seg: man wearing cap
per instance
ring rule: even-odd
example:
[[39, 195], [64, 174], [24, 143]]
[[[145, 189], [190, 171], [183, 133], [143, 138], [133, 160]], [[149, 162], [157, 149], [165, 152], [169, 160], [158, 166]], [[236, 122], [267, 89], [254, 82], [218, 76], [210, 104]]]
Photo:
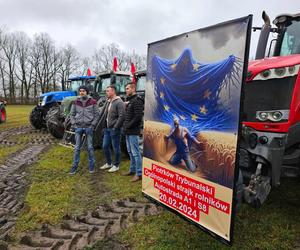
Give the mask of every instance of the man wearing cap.
[[89, 91], [87, 87], [83, 85], [78, 88], [79, 96], [74, 102], [71, 108], [70, 115], [70, 119], [72, 126], [75, 130], [75, 139], [76, 143], [74, 153], [74, 160], [73, 165], [70, 171], [70, 175], [74, 175], [76, 173], [80, 159], [81, 144], [83, 135], [85, 134], [87, 138], [87, 142], [89, 165], [89, 172], [92, 173], [94, 172], [95, 162], [94, 158], [93, 137], [93, 131], [98, 122], [99, 116], [99, 110], [97, 106], [97, 102], [93, 98], [88, 95]]

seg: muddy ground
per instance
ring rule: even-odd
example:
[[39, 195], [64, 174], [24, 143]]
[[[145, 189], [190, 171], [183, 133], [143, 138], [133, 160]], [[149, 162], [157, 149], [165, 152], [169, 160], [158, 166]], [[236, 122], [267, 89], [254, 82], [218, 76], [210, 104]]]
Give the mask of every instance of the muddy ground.
[[[41, 225], [40, 229], [35, 231], [23, 233], [16, 238], [11, 236], [18, 216], [24, 207], [24, 198], [30, 184], [28, 167], [38, 161], [40, 156], [49, 149], [50, 146], [59, 142], [55, 139], [44, 130], [36, 130], [28, 126], [17, 127], [0, 132], [0, 145], [21, 145], [20, 149], [16, 152], [7, 156], [0, 168], [0, 241], [1, 239], [0, 249], [82, 249], [87, 246], [92, 246], [96, 241], [101, 241], [101, 248], [106, 249], [129, 249], [129, 246], [125, 246], [114, 239], [114, 235], [127, 228], [131, 225], [139, 221], [142, 217], [156, 214], [160, 211], [157, 206], [146, 201], [138, 202], [131, 198], [123, 200], [116, 200], [109, 204], [101, 204], [95, 209], [79, 216], [73, 216], [66, 214], [63, 221], [58, 225]], [[102, 187], [101, 192], [106, 191]], [[104, 186], [99, 183], [99, 187]]]

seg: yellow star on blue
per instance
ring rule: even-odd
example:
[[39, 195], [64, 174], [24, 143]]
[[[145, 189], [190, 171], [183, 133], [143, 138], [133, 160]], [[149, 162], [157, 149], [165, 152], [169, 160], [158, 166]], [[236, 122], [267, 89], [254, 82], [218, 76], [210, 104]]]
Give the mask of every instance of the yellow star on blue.
[[204, 105], [200, 107], [200, 112], [205, 115], [206, 115], [208, 111], [205, 106], [206, 105]]
[[164, 77], [161, 77], [160, 80], [161, 84], [164, 84], [166, 80]]
[[193, 69], [194, 71], [198, 71], [200, 66], [198, 63], [194, 63], [196, 64], [193, 64]]
[[191, 117], [191, 118], [193, 121], [197, 121], [198, 117], [196, 114], [192, 114]]
[[209, 89], [207, 89], [204, 93], [204, 99], [210, 99], [210, 97], [211, 93]]
[[160, 92], [160, 98], [163, 99], [164, 99], [164, 95], [165, 96], [163, 92]]
[[171, 69], [174, 70], [175, 70], [177, 65], [178, 64], [174, 63], [171, 65]]
[[183, 115], [178, 116], [183, 120], [186, 120], [186, 117]]
[[165, 111], [169, 111], [170, 107], [168, 105], [164, 105], [164, 107]]

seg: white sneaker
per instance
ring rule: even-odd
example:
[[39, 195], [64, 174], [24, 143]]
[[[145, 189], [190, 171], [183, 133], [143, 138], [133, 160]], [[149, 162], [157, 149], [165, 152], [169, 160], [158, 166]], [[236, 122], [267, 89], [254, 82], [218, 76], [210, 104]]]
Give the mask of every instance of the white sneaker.
[[119, 170], [119, 167], [118, 167], [114, 165], [107, 171], [111, 173], [114, 172], [115, 172]]
[[112, 168], [113, 165], [110, 165], [106, 163], [107, 164], [105, 164], [101, 167], [99, 168], [102, 170], [103, 170], [107, 169]]

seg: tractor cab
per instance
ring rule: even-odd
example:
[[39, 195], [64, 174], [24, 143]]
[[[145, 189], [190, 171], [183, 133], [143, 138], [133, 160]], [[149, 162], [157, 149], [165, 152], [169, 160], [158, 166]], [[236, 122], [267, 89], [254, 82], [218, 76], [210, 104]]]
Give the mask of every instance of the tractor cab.
[[95, 91], [95, 84], [96, 76], [80, 76], [78, 77], [73, 77], [68, 79], [67, 86], [68, 86], [70, 91], [75, 91], [77, 96], [78, 94], [77, 92], [79, 87], [83, 85], [87, 86], [92, 96]]
[[137, 94], [143, 97], [145, 96], [145, 92], [146, 82], [147, 81], [146, 76], [146, 70], [140, 70], [136, 72], [135, 71], [134, 78], [135, 76], [135, 80], [137, 87], [136, 85], [136, 90]]
[[99, 97], [99, 104], [101, 107], [104, 103], [106, 99], [106, 88], [111, 85], [113, 85], [116, 87], [117, 95], [121, 96], [124, 100], [125, 92], [125, 85], [129, 82], [131, 81], [131, 74], [130, 72], [120, 71], [115, 71], [117, 72], [111, 71], [105, 71], [98, 74], [98, 75], [96, 79], [95, 86], [95, 91]]
[[[278, 186], [282, 176], [295, 176], [299, 175], [300, 153], [300, 77], [299, 73], [300, 65], [300, 15], [280, 15], [272, 22], [277, 26], [272, 29], [268, 16], [263, 12], [265, 23], [262, 29], [255, 60], [249, 63], [247, 79], [244, 88], [244, 97], [242, 121], [242, 136], [240, 144], [240, 166], [246, 185], [244, 192], [244, 197], [247, 202], [256, 205], [263, 203], [266, 199], [272, 187]], [[268, 36], [271, 31], [277, 33], [277, 38], [271, 41], [271, 46], [275, 43], [273, 56], [265, 58]]]

